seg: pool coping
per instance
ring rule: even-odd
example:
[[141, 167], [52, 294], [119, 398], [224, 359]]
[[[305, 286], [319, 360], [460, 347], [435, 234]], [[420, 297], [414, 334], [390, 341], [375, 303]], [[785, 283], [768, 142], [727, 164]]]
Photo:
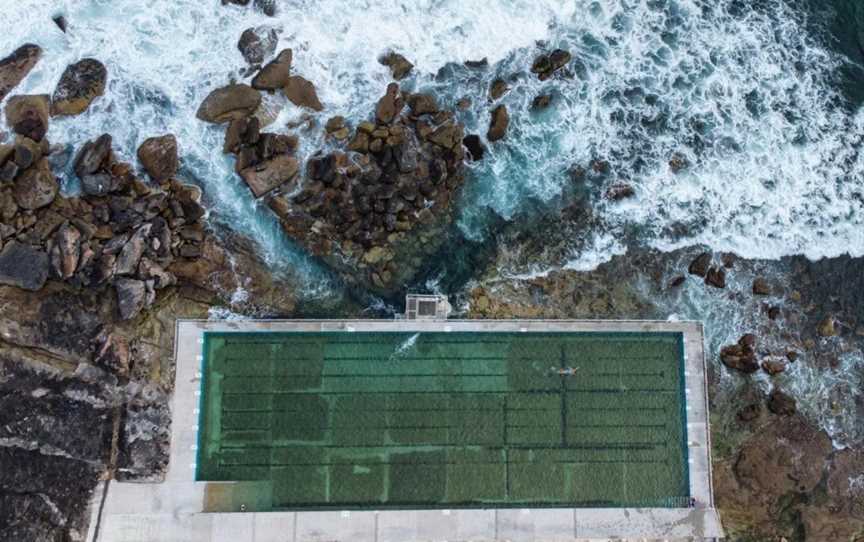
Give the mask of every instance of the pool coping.
[[[718, 514], [714, 508], [707, 384], [702, 322], [686, 321], [599, 320], [328, 320], [176, 320], [174, 350], [176, 363], [175, 388], [172, 398], [172, 442], [168, 471], [162, 484], [103, 482], [92, 498], [89, 541], [166, 541], [211, 542], [245, 540], [264, 542], [355, 540], [374, 542], [425, 540], [515, 540], [710, 539], [723, 537]], [[207, 331], [407, 331], [450, 331], [678, 332], [683, 333], [686, 427], [691, 508], [463, 508], [453, 509], [202, 513], [207, 482], [195, 482], [203, 334]], [[94, 538], [97, 519], [101, 524], [98, 540]]]

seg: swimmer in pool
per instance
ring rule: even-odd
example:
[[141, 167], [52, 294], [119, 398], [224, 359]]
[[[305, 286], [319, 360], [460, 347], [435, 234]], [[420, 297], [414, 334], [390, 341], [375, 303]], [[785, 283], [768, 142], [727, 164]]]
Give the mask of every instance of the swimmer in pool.
[[558, 368], [552, 367], [552, 370], [560, 376], [575, 376], [580, 368], [576, 367]]

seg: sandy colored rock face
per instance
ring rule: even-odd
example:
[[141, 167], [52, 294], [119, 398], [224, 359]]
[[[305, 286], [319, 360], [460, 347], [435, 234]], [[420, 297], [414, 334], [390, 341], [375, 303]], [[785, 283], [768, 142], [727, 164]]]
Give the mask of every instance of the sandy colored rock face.
[[198, 119], [208, 122], [219, 124], [251, 115], [261, 103], [261, 96], [258, 91], [245, 84], [231, 84], [213, 91], [207, 96], [200, 106], [196, 114]]
[[64, 116], [77, 115], [85, 111], [96, 98], [104, 94], [107, 78], [107, 71], [104, 65], [97, 60], [88, 58], [68, 66], [62, 75], [52, 96], [52, 108], [51, 112], [53, 116]]
[[287, 98], [294, 104], [301, 107], [306, 107], [315, 111], [319, 111], [323, 110], [323, 106], [318, 98], [314, 84], [302, 77], [297, 75], [289, 77], [283, 88], [283, 91]]
[[145, 170], [153, 181], [160, 182], [168, 179], [174, 176], [177, 172], [179, 166], [179, 162], [176, 137], [171, 134], [162, 136], [149, 138], [144, 141], [137, 151], [138, 158]]

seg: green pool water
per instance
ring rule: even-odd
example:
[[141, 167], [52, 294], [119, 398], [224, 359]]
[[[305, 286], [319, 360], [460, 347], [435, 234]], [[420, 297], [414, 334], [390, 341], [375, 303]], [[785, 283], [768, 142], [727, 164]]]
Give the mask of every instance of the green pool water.
[[549, 506], [600, 507], [683, 507], [689, 498], [683, 385], [682, 336], [677, 333], [462, 333], [294, 332], [290, 333], [205, 333], [197, 476], [198, 481], [232, 481], [249, 508], [260, 510], [305, 509]]

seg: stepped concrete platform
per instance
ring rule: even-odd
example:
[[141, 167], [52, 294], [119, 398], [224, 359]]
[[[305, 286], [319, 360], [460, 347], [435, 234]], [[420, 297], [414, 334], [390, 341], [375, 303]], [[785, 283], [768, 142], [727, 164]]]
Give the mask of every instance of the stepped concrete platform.
[[[613, 321], [356, 320], [248, 321], [177, 321], [175, 341], [176, 378], [172, 404], [172, 442], [169, 468], [164, 482], [154, 484], [103, 482], [93, 496], [88, 542], [288, 542], [325, 541], [378, 542], [507, 540], [520, 541], [642, 540], [713, 540], [723, 536], [712, 493], [710, 439], [702, 327], [699, 322]], [[405, 509], [354, 507], [344, 510], [302, 508], [261, 512], [231, 497], [242, 482], [220, 481], [196, 481], [204, 352], [204, 334], [223, 332], [346, 332], [363, 333], [400, 332], [423, 333], [680, 333], [683, 354], [681, 371], [686, 422], [686, 442], [688, 503], [676, 501], [670, 507], [636, 508], [545, 506], [497, 507], [493, 505]]]

